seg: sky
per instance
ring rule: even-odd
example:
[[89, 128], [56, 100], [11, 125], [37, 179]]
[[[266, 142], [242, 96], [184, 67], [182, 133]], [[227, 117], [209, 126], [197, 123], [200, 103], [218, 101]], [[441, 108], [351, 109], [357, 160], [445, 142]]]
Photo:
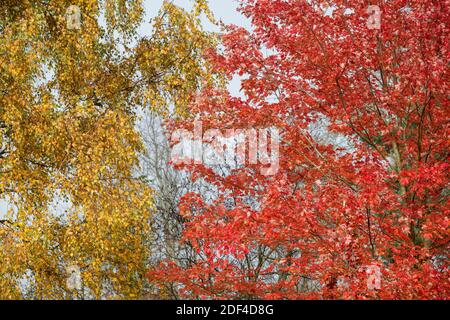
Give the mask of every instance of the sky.
[[[249, 26], [249, 21], [238, 12], [237, 13], [238, 2], [234, 0], [209, 0], [210, 9], [211, 9], [217, 19], [222, 21], [227, 24], [233, 24], [241, 26]], [[146, 11], [147, 19], [156, 15], [162, 4], [164, 0], [144, 0], [144, 5]], [[173, 3], [182, 7], [188, 9], [192, 8], [193, 0], [173, 0]], [[205, 28], [210, 31], [217, 31], [218, 29], [214, 28], [208, 22], [207, 24], [205, 18]]]

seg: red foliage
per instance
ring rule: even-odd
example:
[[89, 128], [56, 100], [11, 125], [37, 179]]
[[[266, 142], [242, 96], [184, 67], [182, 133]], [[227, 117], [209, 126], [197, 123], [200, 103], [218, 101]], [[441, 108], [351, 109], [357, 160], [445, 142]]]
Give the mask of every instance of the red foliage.
[[[201, 201], [201, 195], [186, 195], [181, 201], [180, 210], [186, 222], [183, 240], [195, 249], [196, 255], [187, 263], [164, 262], [148, 275], [151, 280], [179, 284], [179, 295], [186, 298], [391, 299], [447, 299], [450, 292], [448, 258], [450, 221], [448, 199], [449, 168], [448, 33], [449, 1], [403, 0], [381, 1], [381, 29], [368, 29], [367, 0], [335, 1], [332, 15], [323, 13], [329, 1], [273, 0], [247, 0], [242, 2], [241, 10], [253, 23], [253, 32], [231, 26], [223, 37], [224, 51], [210, 54], [216, 66], [230, 76], [243, 75], [242, 88], [245, 98], [237, 98], [218, 90], [205, 91], [191, 112], [202, 115], [204, 126], [219, 128], [278, 127], [282, 134], [279, 171], [274, 176], [263, 176], [255, 165], [233, 170], [227, 177], [199, 165], [189, 166], [189, 170], [217, 186], [220, 195], [213, 201]], [[311, 125], [320, 119], [326, 119], [331, 140], [321, 141], [311, 133]], [[381, 281], [379, 289], [370, 287], [371, 275], [365, 271], [372, 266], [379, 268]], [[234, 198], [232, 207], [223, 203], [229, 198]], [[345, 137], [343, 145], [337, 145], [337, 137]]]

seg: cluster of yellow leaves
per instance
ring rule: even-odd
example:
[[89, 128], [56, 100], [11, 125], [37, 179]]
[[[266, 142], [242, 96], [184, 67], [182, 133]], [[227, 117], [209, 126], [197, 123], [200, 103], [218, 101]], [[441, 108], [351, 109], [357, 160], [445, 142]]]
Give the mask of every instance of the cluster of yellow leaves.
[[[217, 80], [203, 59], [202, 52], [216, 43], [214, 37], [201, 30], [198, 15], [208, 11], [204, 1], [199, 1], [192, 12], [187, 12], [166, 1], [154, 23], [151, 39], [139, 39], [135, 31], [143, 16], [142, 1], [108, 0], [35, 1], [27, 0], [5, 0], [0, 3], [0, 199], [9, 203], [9, 211], [0, 213], [0, 298], [64, 298], [138, 298], [142, 296], [149, 256], [148, 243], [151, 239], [149, 224], [152, 208], [151, 190], [135, 174], [139, 153], [143, 151], [141, 139], [135, 128], [137, 106], [150, 106], [164, 113], [170, 105], [184, 112], [198, 87]], [[82, 14], [82, 28], [74, 30], [68, 29], [65, 16], [68, 5], [78, 5]], [[82, 289], [72, 290], [66, 286], [66, 267], [76, 264], [81, 269]], [[104, 13], [106, 26], [101, 27], [100, 17]], [[136, 45], [131, 47], [134, 38]]]
[[137, 60], [140, 71], [146, 79], [151, 79], [147, 84], [147, 89], [144, 94], [146, 99], [143, 103], [163, 114], [168, 113], [167, 105], [173, 106], [176, 115], [186, 116], [188, 112], [187, 107], [201, 87], [205, 87], [213, 85], [221, 85], [223, 80], [220, 76], [212, 71], [204, 60], [205, 50], [216, 46], [218, 38], [213, 34], [201, 31], [199, 14], [204, 13], [210, 20], [214, 21], [205, 0], [198, 0], [195, 5], [192, 12], [188, 12], [168, 1], [164, 2], [159, 14], [153, 21], [153, 34], [151, 38], [142, 40], [136, 50]]

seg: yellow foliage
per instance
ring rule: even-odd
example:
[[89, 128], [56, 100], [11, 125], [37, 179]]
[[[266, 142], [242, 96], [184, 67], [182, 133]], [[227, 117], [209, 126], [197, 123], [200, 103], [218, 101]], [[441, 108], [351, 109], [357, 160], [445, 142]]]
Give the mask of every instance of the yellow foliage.
[[[143, 18], [142, 1], [108, 0], [35, 1], [23, 0], [3, 0], [0, 4], [0, 199], [7, 201], [10, 209], [4, 217], [0, 215], [0, 298], [77, 299], [90, 298], [139, 298], [143, 293], [145, 274], [148, 264], [152, 202], [151, 190], [135, 175], [139, 153], [144, 150], [139, 134], [135, 129], [138, 106], [150, 106], [164, 113], [171, 105], [182, 112], [200, 87], [217, 80], [202, 57], [203, 50], [215, 44], [215, 37], [202, 31], [199, 25], [198, 14], [208, 11], [204, 1], [199, 1], [192, 12], [186, 12], [166, 0], [153, 26], [153, 37], [140, 40], [135, 30]], [[74, 290], [66, 286], [67, 268], [72, 265], [80, 267], [82, 288]], [[67, 7], [75, 4], [81, 11], [81, 28], [67, 28]], [[101, 26], [99, 17], [103, 11], [107, 25]]]

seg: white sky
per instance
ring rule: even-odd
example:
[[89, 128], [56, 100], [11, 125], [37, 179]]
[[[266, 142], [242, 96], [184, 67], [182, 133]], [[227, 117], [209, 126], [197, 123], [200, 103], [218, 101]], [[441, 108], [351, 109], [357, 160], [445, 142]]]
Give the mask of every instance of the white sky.
[[[239, 3], [235, 0], [209, 0], [210, 9], [211, 9], [217, 19], [221, 20], [227, 24], [232, 24], [245, 26], [249, 26], [249, 22], [241, 15], [236, 11]], [[144, 4], [146, 11], [147, 19], [156, 15], [162, 4], [164, 0], [144, 0]], [[192, 8], [193, 0], [173, 0], [173, 3], [182, 7], [188, 9]], [[210, 25], [205, 23], [206, 30], [214, 31], [218, 30]]]

